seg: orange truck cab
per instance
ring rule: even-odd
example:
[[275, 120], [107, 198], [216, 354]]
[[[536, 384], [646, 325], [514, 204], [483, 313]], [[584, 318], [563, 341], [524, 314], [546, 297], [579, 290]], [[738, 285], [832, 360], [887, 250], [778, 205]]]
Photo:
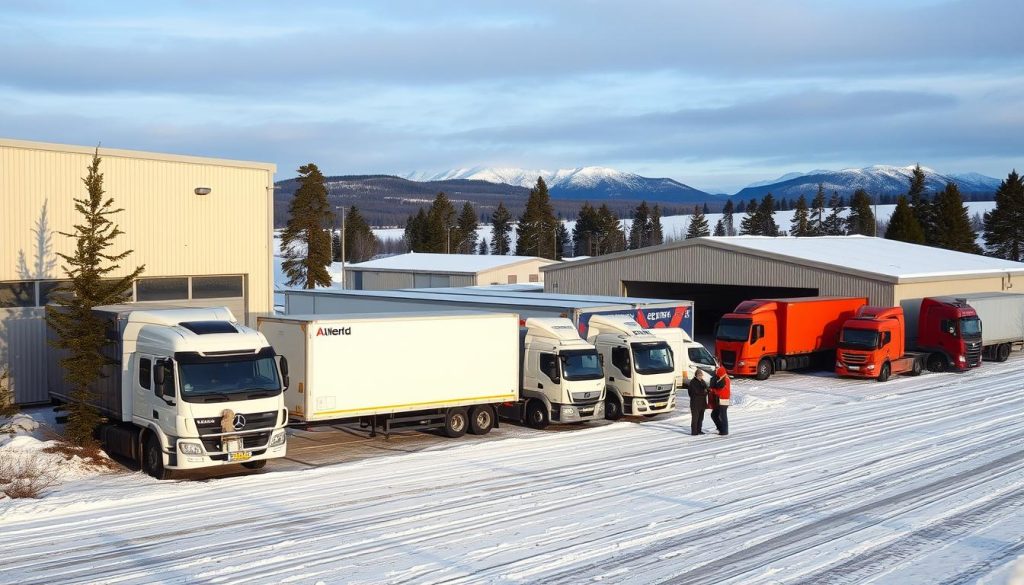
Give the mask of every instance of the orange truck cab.
[[855, 317], [845, 322], [840, 333], [835, 369], [836, 374], [840, 376], [872, 378], [884, 383], [892, 374], [909, 373], [916, 376], [922, 372], [928, 354], [906, 351], [905, 323], [903, 310], [899, 307], [885, 307], [863, 306], [857, 312]]
[[775, 371], [802, 369], [821, 363], [831, 368], [841, 325], [854, 316], [859, 308], [867, 304], [867, 298], [823, 297], [799, 297], [776, 299], [758, 299], [741, 302], [734, 311], [723, 316], [716, 329], [716, 357], [731, 375], [751, 375], [760, 380], [766, 379]]

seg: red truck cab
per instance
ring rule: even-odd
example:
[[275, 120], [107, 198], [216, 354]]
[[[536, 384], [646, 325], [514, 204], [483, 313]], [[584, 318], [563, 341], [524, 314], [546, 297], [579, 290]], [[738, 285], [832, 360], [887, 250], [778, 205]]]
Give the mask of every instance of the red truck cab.
[[837, 375], [851, 377], [876, 378], [883, 383], [892, 375], [902, 373], [921, 374], [926, 353], [907, 353], [906, 348], [904, 314], [901, 307], [885, 307], [863, 306], [858, 311], [856, 317], [845, 322], [840, 333], [835, 369]]
[[717, 359], [731, 375], [756, 375], [763, 356], [777, 353], [777, 335], [766, 336], [766, 332], [774, 332], [777, 328], [777, 304], [772, 301], [758, 300], [742, 301], [734, 311], [723, 316], [717, 327], [715, 347]]
[[929, 353], [927, 360], [927, 368], [932, 371], [943, 371], [948, 369], [965, 370], [980, 366], [982, 357], [982, 323], [975, 310], [965, 300], [952, 298], [930, 298], [921, 298], [917, 322], [915, 350]]

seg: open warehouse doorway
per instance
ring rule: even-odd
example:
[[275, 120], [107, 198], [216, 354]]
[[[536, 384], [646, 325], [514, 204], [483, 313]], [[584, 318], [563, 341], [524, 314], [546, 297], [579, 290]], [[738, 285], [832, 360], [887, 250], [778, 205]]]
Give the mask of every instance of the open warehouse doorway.
[[809, 288], [730, 285], [710, 284], [633, 281], [623, 281], [626, 296], [636, 297], [692, 300], [694, 304], [695, 321], [694, 326], [695, 336], [705, 340], [713, 337], [714, 327], [723, 315], [731, 311], [742, 301], [758, 298], [778, 298], [819, 296], [818, 289]]

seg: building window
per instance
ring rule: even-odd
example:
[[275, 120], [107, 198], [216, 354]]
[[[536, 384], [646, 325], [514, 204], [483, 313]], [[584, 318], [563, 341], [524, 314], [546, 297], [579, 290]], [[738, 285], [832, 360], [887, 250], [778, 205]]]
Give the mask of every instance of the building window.
[[40, 305], [43, 306], [49, 304], [58, 298], [69, 298], [73, 297], [73, 293], [70, 280], [62, 280], [60, 281], [40, 281], [39, 286]]
[[36, 306], [36, 298], [35, 283], [32, 281], [22, 281], [20, 282], [0, 282], [0, 308], [8, 308], [31, 307]]
[[530, 274], [529, 277], [529, 282], [534, 283], [539, 282], [539, 275], [537, 274]]
[[218, 276], [196, 277], [192, 277], [192, 299], [198, 299], [243, 297], [243, 276], [235, 275], [237, 276]]
[[508, 275], [507, 280], [508, 280], [508, 284], [517, 284], [517, 275]]
[[136, 301], [147, 301], [186, 300], [189, 298], [188, 282], [188, 278], [182, 277], [180, 278], [155, 278], [139, 279], [136, 284]]

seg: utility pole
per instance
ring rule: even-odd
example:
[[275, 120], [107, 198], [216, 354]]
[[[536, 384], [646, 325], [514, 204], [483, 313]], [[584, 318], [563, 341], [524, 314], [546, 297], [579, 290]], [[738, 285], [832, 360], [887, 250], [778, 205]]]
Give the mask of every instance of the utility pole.
[[340, 234], [341, 252], [341, 258], [340, 258], [342, 270], [342, 290], [346, 289], [345, 276], [346, 278], [345, 259], [345, 240], [346, 242], [345, 233], [345, 206], [336, 206], [336, 209], [340, 210], [341, 214], [341, 230]]

